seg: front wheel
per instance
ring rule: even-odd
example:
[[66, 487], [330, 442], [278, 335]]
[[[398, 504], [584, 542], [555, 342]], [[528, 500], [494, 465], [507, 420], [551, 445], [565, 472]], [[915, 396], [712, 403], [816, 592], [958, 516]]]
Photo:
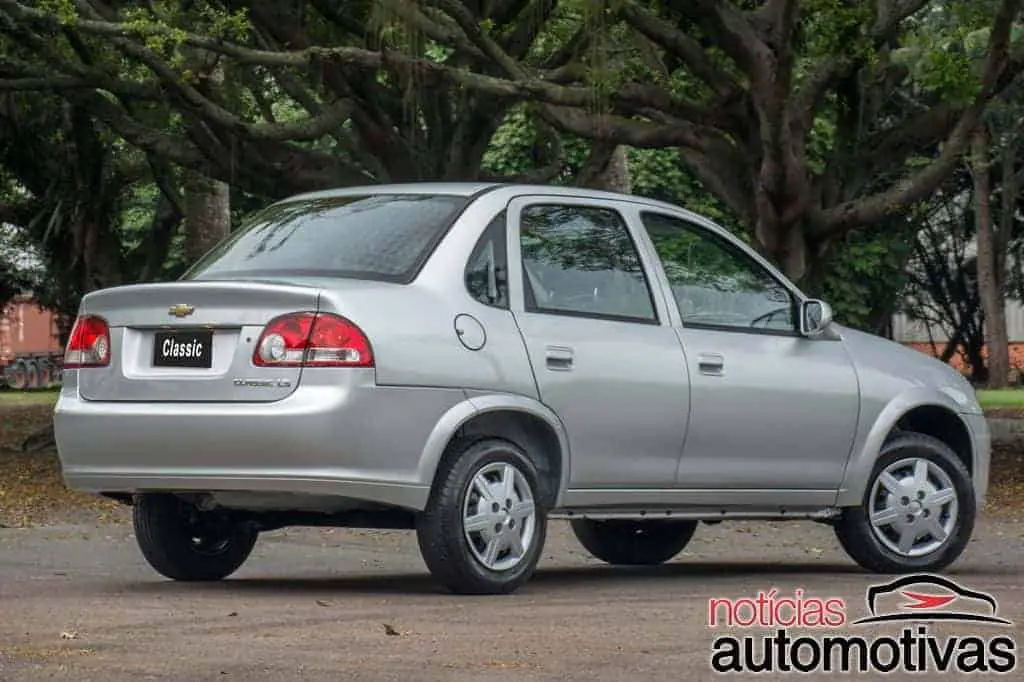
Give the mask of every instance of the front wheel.
[[544, 545], [546, 534], [546, 512], [539, 496], [538, 477], [534, 464], [518, 446], [500, 439], [486, 439], [455, 444], [440, 468], [426, 508], [417, 520], [417, 536], [423, 559], [434, 577], [453, 592], [468, 594], [493, 594], [510, 593], [522, 585], [532, 576]]
[[845, 551], [862, 567], [878, 573], [902, 573], [939, 570], [954, 562], [964, 550], [973, 530], [976, 514], [976, 500], [969, 472], [953, 451], [941, 441], [923, 434], [906, 433], [894, 438], [885, 445], [871, 475], [861, 506], [845, 509], [835, 526], [837, 536]]
[[134, 504], [133, 519], [137, 542], [148, 563], [158, 572], [168, 578], [180, 581], [214, 581], [222, 579], [235, 572], [250, 555], [259, 533], [252, 525], [235, 522], [221, 512], [201, 512], [193, 505], [173, 495], [159, 494], [145, 494], [137, 496]]
[[657, 565], [669, 560], [683, 550], [695, 533], [697, 522], [687, 521], [649, 520], [651, 521], [578, 519], [571, 522], [572, 530], [585, 549], [596, 558], [614, 565]]

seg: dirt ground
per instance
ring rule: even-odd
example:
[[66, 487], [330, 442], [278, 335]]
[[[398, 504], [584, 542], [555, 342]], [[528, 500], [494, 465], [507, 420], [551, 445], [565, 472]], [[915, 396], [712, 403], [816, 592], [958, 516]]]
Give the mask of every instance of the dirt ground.
[[[514, 596], [458, 598], [441, 590], [428, 576], [411, 532], [300, 529], [264, 534], [249, 562], [231, 579], [217, 584], [178, 584], [160, 578], [139, 555], [124, 508], [63, 489], [52, 452], [25, 455], [11, 450], [33, 419], [46, 417], [25, 406], [25, 414], [1, 413], [0, 454], [0, 616], [0, 681], [63, 680], [110, 682], [145, 680], [450, 680], [454, 682], [487, 680], [717, 680], [709, 664], [713, 639], [723, 632], [707, 628], [709, 598], [754, 596], [761, 590], [843, 597], [852, 619], [866, 614], [865, 590], [890, 578], [863, 573], [843, 554], [828, 527], [807, 522], [702, 525], [688, 549], [667, 566], [649, 569], [615, 569], [593, 560], [578, 546], [564, 522], [554, 522], [537, 576]], [[993, 473], [993, 498], [964, 557], [946, 575], [998, 599], [999, 615], [1017, 624], [999, 630], [1024, 646], [1024, 578], [1023, 447], [1001, 449]], [[992, 636], [991, 626], [939, 625], [936, 632]], [[884, 679], [942, 679], [942, 675], [890, 676]], [[777, 674], [756, 676], [772, 680], [793, 678]]]
[[[72, 525], [0, 530], [0, 678], [6, 682], [43, 679], [108, 682], [146, 680], [452, 680], [713, 680], [709, 662], [713, 632], [707, 628], [708, 598], [750, 596], [774, 586], [787, 595], [802, 587], [808, 594], [846, 597], [850, 611], [863, 616], [865, 588], [884, 579], [860, 572], [842, 555], [827, 527], [804, 523], [702, 525], [689, 549], [668, 566], [627, 571], [604, 566], [584, 555], [562, 522], [555, 523], [538, 575], [517, 594], [500, 597], [455, 597], [440, 590], [426, 574], [411, 533], [308, 530], [277, 532], [262, 538], [249, 562], [230, 580], [209, 585], [171, 583], [158, 577], [142, 562], [127, 525]], [[985, 520], [965, 557], [949, 573], [971, 588], [989, 592], [999, 600], [999, 616], [1024, 624], [1024, 525], [1008, 521]], [[1019, 626], [1006, 629], [1021, 643]]]

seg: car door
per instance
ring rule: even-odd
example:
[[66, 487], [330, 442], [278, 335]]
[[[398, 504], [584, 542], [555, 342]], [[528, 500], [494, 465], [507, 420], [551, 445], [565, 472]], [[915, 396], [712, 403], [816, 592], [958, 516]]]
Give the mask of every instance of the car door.
[[782, 490], [823, 491], [817, 498], [828, 500], [841, 483], [858, 421], [859, 393], [857, 375], [842, 343], [834, 334], [810, 339], [799, 334], [797, 294], [745, 247], [719, 231], [672, 214], [641, 210], [639, 219], [662, 266], [661, 278], [678, 310], [677, 331], [688, 361], [691, 386], [691, 418], [677, 477], [681, 489], [737, 491]]
[[[534, 371], [541, 400], [562, 419], [570, 445], [570, 491], [607, 488], [668, 488], [673, 486], [686, 428], [689, 403], [687, 372], [678, 340], [668, 320], [664, 297], [654, 295], [635, 237], [617, 202], [549, 196], [515, 198], [509, 205], [511, 279], [514, 311]], [[567, 501], [584, 499], [596, 505], [609, 500], [621, 502], [622, 498], [569, 494]]]

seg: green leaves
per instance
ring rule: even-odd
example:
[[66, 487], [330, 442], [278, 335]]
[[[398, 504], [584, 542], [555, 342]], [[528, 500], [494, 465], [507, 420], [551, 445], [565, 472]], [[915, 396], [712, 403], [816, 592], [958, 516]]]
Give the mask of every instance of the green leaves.
[[834, 245], [822, 270], [822, 294], [834, 309], [837, 319], [843, 324], [873, 332], [894, 312], [902, 291], [907, 283], [906, 265], [913, 252], [913, 239], [918, 227], [918, 222], [895, 217], [888, 222], [867, 230], [848, 233], [843, 240]]

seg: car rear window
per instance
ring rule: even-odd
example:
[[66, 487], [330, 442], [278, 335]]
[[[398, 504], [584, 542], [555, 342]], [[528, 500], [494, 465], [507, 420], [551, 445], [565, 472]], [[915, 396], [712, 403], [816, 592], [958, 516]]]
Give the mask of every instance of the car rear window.
[[190, 279], [288, 274], [302, 274], [371, 279], [405, 283], [413, 279], [469, 199], [461, 196], [381, 194], [308, 199], [275, 204], [254, 214], [230, 237], [206, 254], [183, 278]]

